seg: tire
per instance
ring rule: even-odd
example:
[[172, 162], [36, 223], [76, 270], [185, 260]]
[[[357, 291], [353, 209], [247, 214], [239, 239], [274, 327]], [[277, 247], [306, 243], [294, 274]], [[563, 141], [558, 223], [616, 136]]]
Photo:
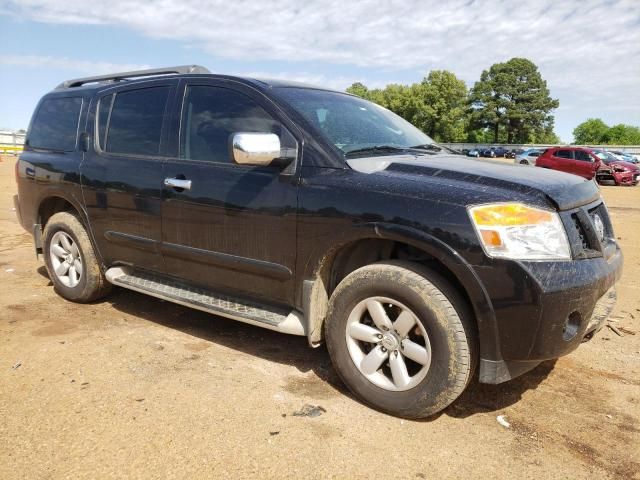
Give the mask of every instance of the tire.
[[80, 303], [92, 302], [107, 295], [111, 289], [111, 285], [106, 279], [102, 271], [87, 233], [77, 216], [69, 212], [60, 212], [53, 215], [45, 226], [43, 236], [43, 248], [46, 268], [55, 290], [59, 295], [68, 300]]
[[[357, 397], [374, 408], [396, 416], [413, 419], [428, 417], [441, 411], [453, 402], [464, 390], [473, 376], [477, 359], [475, 332], [468, 306], [457, 291], [441, 276], [433, 271], [408, 262], [385, 262], [365, 266], [349, 274], [338, 286], [331, 296], [325, 328], [325, 337], [332, 362], [342, 380]], [[380, 304], [393, 326], [387, 332], [374, 321], [371, 312], [381, 309], [375, 302]], [[415, 321], [407, 337], [399, 324]], [[377, 363], [385, 351], [388, 356], [373, 373]], [[353, 334], [367, 337], [366, 341], [354, 338]], [[367, 336], [378, 331], [375, 340]], [[398, 357], [406, 367], [403, 373]], [[369, 363], [371, 357], [379, 359]], [[392, 361], [397, 365], [393, 371]], [[402, 316], [408, 321], [399, 321]]]

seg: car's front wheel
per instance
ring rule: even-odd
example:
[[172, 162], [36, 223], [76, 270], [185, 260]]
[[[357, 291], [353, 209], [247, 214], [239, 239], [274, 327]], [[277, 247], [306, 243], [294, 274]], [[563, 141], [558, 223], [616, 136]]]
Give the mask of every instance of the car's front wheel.
[[328, 349], [335, 368], [346, 385], [362, 400], [373, 407], [391, 414], [408, 418], [420, 418], [435, 414], [451, 404], [464, 390], [472, 375], [475, 362], [475, 336], [468, 309], [458, 293], [444, 278], [432, 271], [407, 262], [387, 262], [366, 266], [351, 273], [339, 284], [331, 298], [325, 333]]

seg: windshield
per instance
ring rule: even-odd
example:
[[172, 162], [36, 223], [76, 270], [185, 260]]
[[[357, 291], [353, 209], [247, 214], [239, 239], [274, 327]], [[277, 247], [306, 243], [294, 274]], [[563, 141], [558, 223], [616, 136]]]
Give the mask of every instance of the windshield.
[[602, 151], [593, 151], [594, 154], [601, 160], [606, 164], [608, 164], [613, 161], [618, 161], [618, 159], [614, 157], [610, 154], [606, 152]]
[[301, 88], [280, 88], [278, 93], [289, 105], [297, 111], [310, 123], [331, 143], [345, 154], [362, 152], [371, 155], [381, 155], [393, 153], [395, 149], [425, 148], [435, 143], [431, 138], [405, 120], [388, 110], [371, 102], [350, 95], [334, 92]]

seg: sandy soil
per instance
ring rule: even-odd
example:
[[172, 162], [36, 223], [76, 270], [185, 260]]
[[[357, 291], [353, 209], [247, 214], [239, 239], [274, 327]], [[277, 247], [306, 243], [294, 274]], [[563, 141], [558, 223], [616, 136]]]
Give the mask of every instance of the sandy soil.
[[[305, 338], [282, 335], [205, 314], [119, 288], [103, 302], [78, 306], [55, 295], [41, 261], [35, 259], [30, 236], [19, 228], [12, 206], [14, 157], [3, 157], [0, 162], [0, 478], [185, 478], [189, 477], [330, 478], [640, 478], [640, 187], [602, 187], [626, 260], [614, 321], [639, 333], [620, 337], [607, 328], [572, 354], [555, 362], [547, 362], [525, 376], [500, 386], [474, 385], [440, 416], [421, 422], [401, 420], [373, 411], [354, 400], [336, 377], [325, 349], [308, 349]], [[321, 405], [327, 412], [315, 418], [293, 416], [305, 404]], [[512, 426], [505, 428], [495, 418], [502, 414]]]

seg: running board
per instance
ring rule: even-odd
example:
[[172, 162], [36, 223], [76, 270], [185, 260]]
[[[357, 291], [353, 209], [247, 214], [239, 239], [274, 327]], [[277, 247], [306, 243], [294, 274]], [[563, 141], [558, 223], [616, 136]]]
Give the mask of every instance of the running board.
[[302, 314], [295, 310], [290, 311], [265, 306], [198, 288], [171, 281], [167, 278], [132, 270], [126, 267], [114, 267], [107, 270], [106, 275], [107, 280], [112, 284], [143, 293], [168, 301], [213, 314], [284, 333], [303, 336], [307, 334]]

